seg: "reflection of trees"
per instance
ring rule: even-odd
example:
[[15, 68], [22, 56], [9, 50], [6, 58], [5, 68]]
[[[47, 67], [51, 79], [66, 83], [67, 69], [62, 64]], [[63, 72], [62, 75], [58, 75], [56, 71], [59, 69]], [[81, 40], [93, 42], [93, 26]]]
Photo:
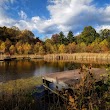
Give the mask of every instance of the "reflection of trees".
[[64, 62], [58, 62], [58, 67], [62, 70], [64, 70], [65, 64]]
[[5, 66], [5, 70], [8, 71], [10, 70], [10, 61], [6, 61]]
[[32, 62], [35, 66], [36, 64], [36, 67], [40, 67], [46, 64], [45, 63], [43, 60], [38, 60], [34, 59], [36, 60], [32, 60]]
[[19, 72], [26, 71], [24, 72], [28, 71], [27, 72], [33, 69], [34, 68], [35, 68], [33, 63], [31, 62], [33, 61], [27, 60], [22, 60], [17, 62], [17, 67]]
[[80, 67], [80, 64], [77, 63], [77, 64], [70, 62], [72, 63], [67, 63], [67, 66], [66, 66], [68, 70], [72, 70], [76, 69]]
[[[34, 75], [35, 70], [37, 73], [36, 75], [40, 74], [40, 71], [43, 70], [43, 74], [45, 74], [45, 72], [50, 73], [48, 72], [54, 73], [52, 72], [62, 71], [69, 70], [73, 70], [81, 67], [82, 64], [83, 64], [87, 67], [89, 66], [90, 62], [89, 63], [85, 63], [84, 60], [81, 64], [80, 62], [74, 62], [56, 61], [50, 62], [46, 61], [33, 59], [34, 60], [22, 60], [16, 61], [18, 60], [8, 62], [4, 62], [0, 63], [0, 75], [1, 75], [0, 77], [4, 77], [4, 80], [8, 80], [22, 78], [26, 78]], [[102, 67], [100, 68], [105, 67], [103, 68], [108, 67], [110, 66], [110, 64], [93, 64], [92, 62], [92, 67], [98, 68]]]

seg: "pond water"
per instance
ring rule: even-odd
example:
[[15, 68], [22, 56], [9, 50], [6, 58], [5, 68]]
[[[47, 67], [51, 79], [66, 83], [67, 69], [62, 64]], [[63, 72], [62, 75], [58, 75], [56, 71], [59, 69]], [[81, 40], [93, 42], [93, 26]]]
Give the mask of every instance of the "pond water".
[[[34, 60], [17, 60], [6, 62], [0, 62], [0, 82], [6, 82], [10, 80], [14, 80], [24, 78], [22, 79], [28, 78], [34, 76], [40, 76], [46, 74], [57, 72], [61, 71], [72, 70], [79, 68], [80, 68], [81, 64], [82, 63], [68, 62], [61, 61], [55, 62], [49, 62], [41, 60], [36, 60], [36, 59]], [[110, 64], [93, 64], [93, 67], [103, 68], [110, 67]], [[89, 65], [89, 63], [84, 65], [87, 65], [85, 66]]]

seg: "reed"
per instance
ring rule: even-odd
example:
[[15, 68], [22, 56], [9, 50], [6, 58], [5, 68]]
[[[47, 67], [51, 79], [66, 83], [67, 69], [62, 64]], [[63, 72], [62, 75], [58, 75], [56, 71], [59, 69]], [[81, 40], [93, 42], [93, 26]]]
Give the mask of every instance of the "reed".
[[98, 60], [102, 61], [107, 60], [107, 61], [110, 60], [110, 54], [108, 53], [77, 53], [69, 54], [63, 53], [65, 54], [52, 54], [44, 55], [44, 59], [48, 61], [49, 60], [71, 60], [69, 61], [76, 60], [83, 60], [83, 61], [87, 60], [90, 61], [88, 60], [95, 61], [100, 61]]

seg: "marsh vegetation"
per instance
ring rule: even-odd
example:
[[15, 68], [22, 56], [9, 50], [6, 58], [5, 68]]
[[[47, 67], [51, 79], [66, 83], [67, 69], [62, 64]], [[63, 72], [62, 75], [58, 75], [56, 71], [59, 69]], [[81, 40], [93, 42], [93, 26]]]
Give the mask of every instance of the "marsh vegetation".
[[38, 85], [42, 84], [42, 82], [41, 77], [33, 77], [26, 79], [22, 79], [10, 81], [5, 83], [0, 83], [0, 110], [35, 110], [36, 105], [37, 106], [35, 102], [34, 103], [34, 98], [32, 97], [32, 93], [36, 87]]

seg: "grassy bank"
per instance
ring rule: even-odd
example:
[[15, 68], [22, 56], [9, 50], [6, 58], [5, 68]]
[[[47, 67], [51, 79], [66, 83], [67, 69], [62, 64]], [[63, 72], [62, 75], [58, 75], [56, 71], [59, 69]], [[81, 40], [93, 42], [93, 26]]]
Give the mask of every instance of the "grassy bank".
[[[95, 75], [91, 76], [93, 74], [88, 75], [88, 73], [86, 76], [86, 70], [84, 73], [85, 75], [80, 82], [79, 84], [72, 88], [73, 92], [71, 90], [70, 92], [66, 90], [59, 91], [60, 96], [62, 96], [68, 99], [67, 101], [65, 100], [58, 101], [60, 97], [56, 98], [57, 96], [54, 95], [53, 96], [55, 96], [55, 99], [52, 95], [52, 94], [47, 97], [45, 97], [45, 100], [36, 100], [32, 95], [37, 85], [42, 84], [42, 82], [41, 77], [33, 77], [26, 79], [22, 79], [6, 82], [8, 83], [1, 83], [0, 86], [0, 110], [47, 110], [47, 109], [43, 108], [43, 107], [40, 102], [41, 101], [50, 108], [52, 109], [48, 109], [49, 110], [110, 110], [110, 73], [108, 70], [108, 76], [107, 78], [103, 78], [105, 76], [102, 76], [102, 78], [100, 81], [96, 82], [94, 76]], [[107, 69], [110, 70], [110, 68]], [[62, 108], [65, 107], [64, 109]], [[48, 100], [50, 101], [47, 101]], [[42, 108], [39, 108], [40, 107]], [[61, 108], [58, 108], [59, 107]], [[59, 109], [56, 109], [57, 108]]]
[[10, 93], [15, 92], [15, 93], [20, 90], [28, 90], [42, 83], [41, 77], [30, 77], [32, 78], [22, 79], [21, 79], [9, 81], [5, 83], [0, 83], [0, 92], [2, 92], [2, 91]]
[[6, 83], [1, 83], [0, 86], [0, 110], [33, 110], [35, 109], [31, 107], [35, 107], [36, 108], [37, 106], [35, 102], [33, 96], [32, 98], [32, 93], [36, 86], [40, 84], [42, 84], [42, 82], [41, 77], [30, 77], [32, 78], [25, 79], [21, 79], [10, 81]]

